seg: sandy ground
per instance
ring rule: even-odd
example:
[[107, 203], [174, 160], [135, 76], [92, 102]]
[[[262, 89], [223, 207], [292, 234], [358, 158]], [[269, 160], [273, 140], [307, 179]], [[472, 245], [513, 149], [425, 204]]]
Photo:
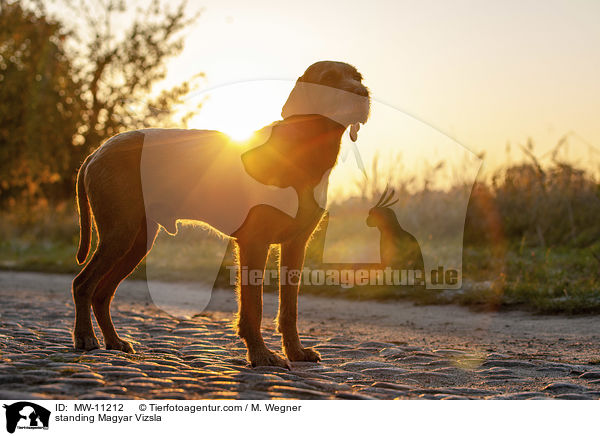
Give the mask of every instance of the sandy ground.
[[[299, 329], [304, 332], [327, 337], [350, 335], [368, 341], [383, 341], [437, 348], [455, 348], [484, 353], [492, 352], [507, 353], [516, 356], [580, 363], [595, 362], [599, 360], [600, 316], [540, 316], [519, 311], [477, 313], [466, 308], [449, 305], [441, 306], [417, 306], [407, 302], [354, 301], [301, 295], [299, 305]], [[15, 292], [43, 292], [68, 302], [70, 298], [70, 288], [71, 276], [64, 275], [0, 271], [0, 290]], [[237, 307], [235, 295], [228, 291], [213, 291], [204, 313], [209, 312], [215, 318], [231, 318]], [[153, 306], [146, 281], [127, 281], [121, 284], [116, 297], [120, 304], [144, 302]], [[267, 293], [264, 297], [264, 325], [270, 324], [277, 313], [277, 295]]]

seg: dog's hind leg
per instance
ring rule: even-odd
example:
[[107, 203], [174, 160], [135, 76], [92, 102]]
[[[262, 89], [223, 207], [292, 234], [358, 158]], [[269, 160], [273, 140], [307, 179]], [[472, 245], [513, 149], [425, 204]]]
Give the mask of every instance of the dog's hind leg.
[[284, 352], [290, 361], [305, 361], [316, 362], [321, 359], [318, 352], [310, 348], [306, 348], [302, 347], [297, 330], [297, 302], [302, 269], [306, 246], [306, 240], [302, 238], [281, 244], [281, 266], [280, 271], [287, 271], [287, 278], [280, 277], [280, 282], [278, 324], [278, 328], [282, 336], [282, 343]]
[[73, 281], [73, 296], [75, 304], [76, 316], [74, 331], [74, 344], [76, 349], [89, 350], [100, 347], [93, 330], [91, 319], [91, 313], [92, 299], [97, 287], [132, 247], [142, 224], [143, 213], [126, 217], [115, 216], [110, 208], [105, 212], [101, 210], [95, 214], [99, 241], [98, 246], [90, 261]]
[[238, 334], [245, 341], [248, 352], [248, 359], [253, 366], [277, 366], [289, 368], [288, 362], [282, 357], [266, 347], [261, 332], [262, 308], [262, 282], [269, 248], [269, 244], [247, 242], [238, 240], [240, 273], [244, 270], [238, 279], [239, 298]]
[[118, 350], [134, 354], [134, 350], [130, 343], [120, 338], [116, 331], [110, 315], [110, 304], [118, 286], [135, 268], [144, 258], [152, 246], [158, 231], [158, 226], [155, 222], [147, 224], [144, 218], [143, 224], [137, 234], [134, 243], [126, 254], [120, 258], [107, 275], [102, 280], [96, 288], [92, 297], [92, 306], [98, 324], [102, 331], [106, 348], [111, 349]]
[[134, 241], [127, 238], [123, 238], [123, 234], [112, 235], [112, 237], [104, 238], [101, 233], [97, 250], [92, 257], [90, 261], [75, 278], [73, 282], [73, 296], [75, 304], [76, 317], [73, 335], [75, 349], [89, 350], [99, 348], [99, 344], [94, 332], [91, 320], [91, 307], [93, 294], [97, 286], [113, 267], [118, 259], [122, 257], [129, 249]]

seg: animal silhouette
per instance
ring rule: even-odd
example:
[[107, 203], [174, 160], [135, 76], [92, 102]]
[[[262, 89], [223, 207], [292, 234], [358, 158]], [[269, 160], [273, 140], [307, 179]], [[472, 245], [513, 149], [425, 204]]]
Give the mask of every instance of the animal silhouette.
[[369, 227], [377, 227], [380, 232], [380, 258], [383, 266], [395, 269], [417, 270], [424, 271], [424, 264], [422, 254], [418, 241], [408, 232], [401, 227], [395, 213], [390, 207], [399, 201], [397, 199], [392, 201], [395, 192], [393, 189], [388, 192], [388, 187], [386, 187], [379, 200], [375, 206], [369, 210], [369, 214], [366, 222]]
[[[76, 311], [74, 333], [75, 349], [89, 350], [100, 347], [91, 323], [91, 307], [103, 334], [106, 347], [132, 353], [133, 346], [118, 336], [110, 317], [110, 304], [118, 286], [134, 269], [151, 249], [160, 226], [175, 234], [177, 220], [191, 220], [205, 223], [235, 241], [238, 251], [238, 265], [263, 276], [270, 244], [281, 244], [281, 269], [302, 270], [307, 242], [324, 213], [329, 173], [337, 160], [343, 133], [349, 128], [351, 139], [356, 140], [359, 125], [367, 121], [370, 109], [369, 92], [356, 68], [343, 62], [323, 61], [311, 65], [297, 81], [282, 109], [282, 119], [259, 132], [260, 141], [237, 149], [222, 133], [202, 130], [146, 129], [122, 133], [109, 139], [85, 160], [78, 174], [77, 191], [81, 232], [77, 260], [83, 264], [89, 253], [93, 217], [98, 235], [98, 245], [92, 257], [72, 283]], [[249, 362], [255, 366], [267, 365], [289, 367], [288, 361], [266, 347], [261, 334], [262, 304], [262, 284], [239, 283], [238, 335], [246, 342]], [[316, 350], [302, 347], [297, 330], [297, 304], [298, 284], [281, 284], [278, 323], [284, 352], [290, 361], [318, 361], [320, 357]]]
[[27, 426], [36, 427], [40, 425], [39, 420], [44, 428], [48, 428], [50, 415], [50, 411], [41, 406], [30, 402], [22, 401], [8, 405], [4, 405], [6, 417], [6, 428], [8, 433], [14, 433], [19, 422], [22, 421], [21, 426]]

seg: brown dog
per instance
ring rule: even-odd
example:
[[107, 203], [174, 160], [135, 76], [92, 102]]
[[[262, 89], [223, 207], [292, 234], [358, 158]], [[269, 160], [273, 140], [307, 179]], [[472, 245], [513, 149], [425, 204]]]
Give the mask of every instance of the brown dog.
[[[81, 238], [76, 260], [83, 264], [89, 252], [91, 235], [91, 211], [95, 220], [98, 234], [98, 246], [91, 259], [72, 283], [76, 312], [74, 335], [75, 348], [88, 350], [100, 347], [91, 324], [91, 306], [104, 336], [106, 348], [133, 352], [132, 345], [118, 337], [110, 316], [110, 303], [120, 282], [128, 276], [149, 251], [160, 226], [174, 233], [178, 219], [202, 221], [234, 239], [239, 249], [239, 265], [263, 274], [270, 244], [281, 244], [281, 265], [289, 270], [302, 270], [306, 244], [322, 216], [329, 172], [336, 162], [343, 132], [350, 126], [350, 135], [355, 141], [359, 123], [365, 123], [369, 114], [369, 93], [356, 69], [347, 63], [324, 61], [311, 65], [298, 80], [282, 110], [282, 120], [269, 127], [266, 142], [241, 149], [238, 157], [219, 150], [230, 150], [226, 137], [218, 132], [149, 129], [122, 133], [111, 138], [85, 160], [78, 174], [77, 194], [80, 216]], [[253, 283], [240, 283], [239, 288], [238, 334], [246, 343], [249, 360], [253, 366], [268, 365], [288, 367], [287, 360], [266, 347], [261, 335], [262, 287]], [[286, 283], [280, 286], [278, 325], [285, 354], [290, 361], [317, 361], [321, 358], [315, 350], [302, 347], [296, 327], [298, 286]], [[292, 212], [279, 207], [277, 201], [245, 200], [266, 186], [275, 192], [293, 192]], [[246, 183], [228, 197], [219, 197], [219, 191], [226, 182], [235, 187], [235, 183]], [[234, 157], [225, 171], [217, 171], [221, 154]], [[221, 181], [208, 183], [200, 176], [211, 170]], [[231, 168], [242, 168], [243, 176], [233, 177]], [[235, 193], [238, 200], [232, 206], [231, 198]], [[150, 162], [151, 172], [143, 162]], [[169, 138], [153, 141], [148, 138]]]

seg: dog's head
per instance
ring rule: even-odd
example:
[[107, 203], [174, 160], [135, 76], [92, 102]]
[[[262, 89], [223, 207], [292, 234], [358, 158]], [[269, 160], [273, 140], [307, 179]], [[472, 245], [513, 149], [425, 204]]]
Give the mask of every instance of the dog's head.
[[357, 133], [361, 123], [366, 123], [370, 110], [370, 98], [369, 91], [362, 83], [362, 76], [355, 67], [344, 62], [326, 61], [321, 61], [311, 65], [297, 81], [284, 106], [281, 114], [284, 119], [294, 115], [317, 114], [324, 116], [346, 127], [350, 126], [350, 135], [353, 141], [356, 141]]

